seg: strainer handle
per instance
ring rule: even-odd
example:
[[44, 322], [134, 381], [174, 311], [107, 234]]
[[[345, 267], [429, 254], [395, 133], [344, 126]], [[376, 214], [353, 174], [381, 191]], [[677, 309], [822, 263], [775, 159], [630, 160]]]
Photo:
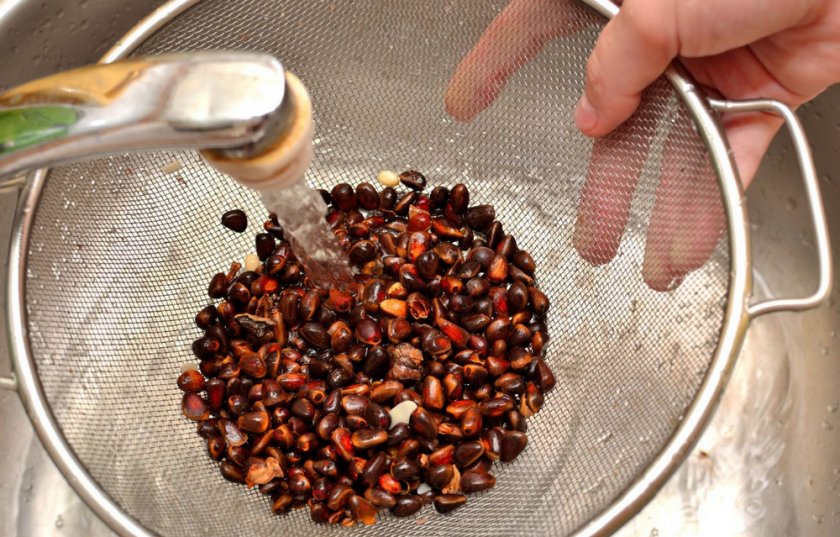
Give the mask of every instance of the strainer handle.
[[13, 376], [0, 376], [0, 389], [3, 389], [11, 391], [17, 391], [17, 382]]
[[810, 296], [793, 298], [775, 298], [748, 305], [747, 313], [753, 318], [769, 313], [781, 311], [800, 311], [815, 308], [829, 297], [832, 278], [832, 265], [828, 229], [816, 171], [809, 143], [802, 125], [794, 111], [782, 102], [769, 99], [761, 99], [736, 101], [708, 99], [710, 106], [721, 112], [739, 113], [754, 112], [767, 112], [779, 115], [784, 121], [792, 140], [804, 184], [816, 241], [818, 283], [815, 291]]

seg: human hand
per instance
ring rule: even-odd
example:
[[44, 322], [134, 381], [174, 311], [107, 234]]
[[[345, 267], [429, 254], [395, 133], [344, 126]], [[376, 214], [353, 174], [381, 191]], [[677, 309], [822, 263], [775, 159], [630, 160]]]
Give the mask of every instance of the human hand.
[[[698, 83], [727, 99], [771, 98], [795, 107], [815, 97], [828, 86], [840, 80], [840, 2], [829, 0], [742, 0], [735, 2], [720, 0], [625, 0], [619, 13], [604, 28], [588, 61], [584, 91], [575, 113], [576, 124], [583, 133], [597, 138], [580, 200], [574, 235], [574, 246], [589, 263], [607, 264], [616, 254], [629, 215], [631, 199], [645, 160], [622, 150], [622, 130], [632, 122], [644, 90], [660, 76], [671, 62], [678, 58]], [[471, 52], [462, 61], [451, 80], [444, 100], [448, 112], [458, 120], [469, 121], [491, 104], [517, 69], [537, 55], [548, 41], [571, 32], [566, 16], [575, 0], [512, 0], [490, 25]], [[665, 143], [660, 182], [649, 226], [642, 272], [645, 282], [655, 290], [668, 290], [677, 286], [688, 273], [702, 266], [715, 247], [725, 226], [722, 209], [693, 201], [717, 186], [711, 168], [697, 167], [694, 180], [677, 179], [681, 171], [669, 164], [669, 141]], [[765, 114], [725, 115], [722, 120], [744, 187], [752, 180], [763, 156], [782, 122], [778, 117]], [[608, 163], [616, 158], [623, 159], [620, 174]], [[617, 129], [608, 143], [603, 136]]]

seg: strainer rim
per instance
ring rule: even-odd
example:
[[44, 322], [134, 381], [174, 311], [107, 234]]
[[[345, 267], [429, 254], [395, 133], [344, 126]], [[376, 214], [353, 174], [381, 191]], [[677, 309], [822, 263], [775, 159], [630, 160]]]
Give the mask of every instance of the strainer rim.
[[[636, 480], [618, 495], [609, 506], [579, 527], [573, 534], [578, 537], [600, 536], [614, 532], [635, 515], [650, 501], [686, 458], [704, 430], [715, 409], [726, 386], [749, 324], [747, 305], [752, 289], [750, 254], [750, 231], [738, 173], [722, 129], [705, 96], [684, 70], [674, 65], [665, 75], [693, 118], [695, 125], [709, 152], [717, 176], [726, 217], [730, 252], [730, 275], [725, 311], [717, 346], [703, 380], [679, 425], [651, 463]], [[154, 535], [108, 496], [88, 472], [59, 427], [36, 372], [37, 368], [27, 334], [28, 318], [26, 310], [26, 271], [30, 238], [34, 220], [49, 169], [35, 171], [22, 195], [15, 220], [9, 251], [9, 270], [7, 284], [8, 324], [12, 361], [22, 402], [44, 447], [69, 483], [85, 502], [112, 530], [121, 535], [144, 537]], [[160, 28], [202, 0], [169, 0], [140, 21], [103, 56], [99, 63], [109, 63], [126, 57]], [[605, 17], [614, 15], [618, 8], [608, 0], [578, 0]]]

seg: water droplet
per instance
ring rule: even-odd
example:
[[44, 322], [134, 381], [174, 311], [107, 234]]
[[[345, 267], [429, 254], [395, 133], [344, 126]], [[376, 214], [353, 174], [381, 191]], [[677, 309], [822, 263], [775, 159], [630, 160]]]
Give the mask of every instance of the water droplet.
[[65, 522], [64, 521], [63, 517], [59, 514], [56, 519], [55, 522], [55, 527], [57, 528], [61, 528], [63, 527]]
[[833, 425], [827, 421], [825, 421], [825, 420], [821, 422], [821, 427], [825, 430], [829, 431], [833, 430]]
[[797, 201], [793, 198], [792, 197], [788, 197], [786, 201], [786, 208], [788, 211], [792, 211], [796, 209], [798, 205]]
[[766, 510], [762, 503], [757, 499], [753, 498], [748, 501], [745, 507], [745, 513], [752, 518], [756, 519], [761, 518], [764, 514]]
[[658, 537], [659, 535], [659, 530], [656, 528], [652, 528], [650, 532], [650, 537]]
[[835, 402], [829, 405], [828, 405], [827, 409], [829, 413], [833, 413], [837, 412], [838, 408], [840, 408], [840, 402]]
[[607, 432], [598, 437], [597, 441], [602, 444], [605, 443], [611, 439], [613, 435], [611, 432]]
[[603, 487], [604, 485], [604, 479], [602, 476], [595, 484], [588, 488], [583, 491], [584, 494], [591, 494], [597, 491]]

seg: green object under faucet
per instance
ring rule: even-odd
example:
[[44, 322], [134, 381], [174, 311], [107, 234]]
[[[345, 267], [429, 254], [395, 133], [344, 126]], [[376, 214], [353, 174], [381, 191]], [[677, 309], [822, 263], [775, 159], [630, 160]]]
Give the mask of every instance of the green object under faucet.
[[49, 106], [33, 106], [4, 110], [0, 110], [0, 155], [54, 139], [66, 134], [70, 126], [78, 120], [77, 111], [69, 107], [47, 105]]

